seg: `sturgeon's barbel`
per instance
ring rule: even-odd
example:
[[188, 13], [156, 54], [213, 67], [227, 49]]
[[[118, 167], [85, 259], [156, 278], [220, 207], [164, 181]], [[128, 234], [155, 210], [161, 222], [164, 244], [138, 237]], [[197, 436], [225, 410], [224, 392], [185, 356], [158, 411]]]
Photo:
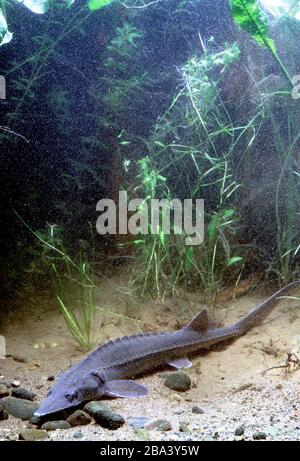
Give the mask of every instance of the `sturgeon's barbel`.
[[140, 397], [146, 395], [148, 392], [146, 387], [130, 379], [162, 364], [168, 364], [178, 368], [185, 368], [190, 367], [191, 363], [186, 356], [201, 349], [206, 349], [215, 344], [239, 337], [263, 321], [275, 307], [277, 299], [291, 289], [299, 285], [300, 279], [284, 287], [256, 307], [243, 318], [233, 324], [218, 328], [209, 320], [207, 310], [203, 310], [187, 325], [178, 331], [127, 336], [111, 341], [99, 347], [85, 358], [60, 376], [36, 412], [35, 416], [44, 416], [79, 405], [83, 402], [98, 399], [105, 395], [115, 397]]

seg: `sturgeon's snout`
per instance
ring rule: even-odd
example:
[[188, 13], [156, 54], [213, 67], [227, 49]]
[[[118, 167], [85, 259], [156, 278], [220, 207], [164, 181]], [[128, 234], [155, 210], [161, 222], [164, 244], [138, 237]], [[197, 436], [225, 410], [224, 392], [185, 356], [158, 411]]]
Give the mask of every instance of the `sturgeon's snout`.
[[35, 416], [40, 417], [41, 417], [52, 414], [69, 409], [70, 408], [78, 406], [78, 402], [70, 402], [66, 397], [57, 395], [57, 396], [51, 394], [49, 397], [44, 400], [34, 414]]

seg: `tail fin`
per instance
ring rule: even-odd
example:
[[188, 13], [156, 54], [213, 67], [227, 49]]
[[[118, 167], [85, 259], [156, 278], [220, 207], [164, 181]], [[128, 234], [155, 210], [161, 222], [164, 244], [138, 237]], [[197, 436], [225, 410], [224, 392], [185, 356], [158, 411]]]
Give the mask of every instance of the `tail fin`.
[[265, 301], [257, 306], [247, 315], [243, 319], [239, 321], [234, 324], [235, 327], [241, 329], [241, 334], [243, 334], [262, 322], [272, 311], [275, 307], [277, 303], [279, 297], [283, 295], [288, 291], [294, 288], [300, 284], [300, 280], [297, 280], [280, 289]]

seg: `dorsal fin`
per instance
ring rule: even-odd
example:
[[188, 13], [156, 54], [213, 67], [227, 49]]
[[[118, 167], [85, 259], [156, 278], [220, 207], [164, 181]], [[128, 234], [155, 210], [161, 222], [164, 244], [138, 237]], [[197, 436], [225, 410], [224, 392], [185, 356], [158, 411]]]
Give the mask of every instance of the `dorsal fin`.
[[209, 324], [209, 320], [208, 313], [207, 309], [204, 309], [198, 314], [193, 318], [191, 322], [189, 322], [185, 328], [190, 329], [194, 331], [206, 331], [208, 328]]

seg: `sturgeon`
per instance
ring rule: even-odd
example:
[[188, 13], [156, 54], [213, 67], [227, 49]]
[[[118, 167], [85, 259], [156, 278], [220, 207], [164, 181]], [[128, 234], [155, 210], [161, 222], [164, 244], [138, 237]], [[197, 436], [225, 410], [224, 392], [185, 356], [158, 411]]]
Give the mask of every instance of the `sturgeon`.
[[243, 318], [228, 326], [218, 327], [210, 320], [206, 309], [200, 312], [193, 320], [180, 330], [172, 332], [151, 333], [126, 336], [109, 342], [100, 346], [81, 361], [62, 374], [50, 390], [47, 397], [41, 404], [35, 413], [35, 416], [42, 417], [78, 406], [84, 402], [99, 399], [104, 396], [117, 397], [144, 397], [148, 392], [146, 387], [131, 379], [136, 376], [166, 363], [176, 368], [188, 368], [192, 365], [186, 356], [202, 349], [207, 349], [216, 344], [232, 340], [241, 336], [260, 323], [269, 315], [274, 308], [279, 297], [300, 284], [300, 279], [282, 288], [252, 310]]

